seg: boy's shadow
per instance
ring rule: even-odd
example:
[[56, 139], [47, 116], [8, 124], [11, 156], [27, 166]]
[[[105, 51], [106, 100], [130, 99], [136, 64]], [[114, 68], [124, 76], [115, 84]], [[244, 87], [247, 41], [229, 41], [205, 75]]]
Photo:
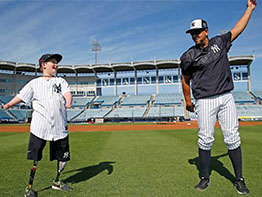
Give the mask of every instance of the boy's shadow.
[[108, 173], [108, 175], [112, 173], [113, 171], [113, 165], [110, 165], [116, 162], [105, 161], [107, 162], [100, 162], [99, 164], [91, 166], [81, 168], [69, 171], [64, 172], [63, 174], [74, 172], [76, 172], [75, 174], [63, 180], [64, 183], [71, 183], [73, 184], [88, 180], [96, 176], [100, 173], [107, 169]]
[[[218, 173], [222, 176], [224, 177], [233, 183], [234, 183], [234, 177], [226, 167], [224, 167], [224, 165], [221, 161], [217, 160], [220, 158], [228, 155], [228, 153], [227, 153], [211, 157], [209, 169], [209, 174], [211, 175], [212, 170], [216, 171]], [[199, 176], [200, 178], [200, 173], [201, 171], [200, 166], [199, 157], [194, 157], [196, 158], [190, 159], [188, 161], [189, 163], [196, 166], [199, 172]]]

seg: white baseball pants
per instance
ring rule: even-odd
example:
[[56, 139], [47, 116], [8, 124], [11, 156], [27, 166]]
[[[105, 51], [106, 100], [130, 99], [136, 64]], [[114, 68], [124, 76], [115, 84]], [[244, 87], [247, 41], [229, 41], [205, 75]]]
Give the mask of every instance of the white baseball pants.
[[196, 100], [195, 110], [198, 118], [198, 125], [199, 129], [198, 136], [199, 136], [198, 143], [200, 149], [206, 150], [210, 150], [213, 144], [214, 138], [214, 127], [217, 120], [219, 121], [221, 129], [223, 133], [225, 143], [228, 149], [231, 150], [238, 148], [241, 144], [240, 137], [238, 130], [239, 126], [238, 121], [235, 104], [233, 97], [231, 93], [227, 93], [216, 96], [212, 96], [207, 98], [201, 99]]

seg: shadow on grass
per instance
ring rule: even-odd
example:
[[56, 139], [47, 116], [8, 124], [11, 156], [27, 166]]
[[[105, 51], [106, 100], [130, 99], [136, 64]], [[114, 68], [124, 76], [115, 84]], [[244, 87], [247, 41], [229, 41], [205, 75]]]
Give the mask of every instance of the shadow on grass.
[[[234, 183], [234, 177], [226, 167], [224, 167], [224, 165], [221, 161], [217, 160], [222, 157], [224, 157], [228, 155], [228, 153], [227, 153], [211, 157], [210, 165], [209, 170], [209, 172], [210, 176], [213, 170], [217, 172], [219, 174], [227, 179], [231, 182]], [[200, 166], [199, 157], [194, 157], [196, 158], [190, 159], [189, 158], [188, 163], [192, 165], [196, 165], [197, 168], [199, 172], [199, 176], [200, 178], [200, 173], [201, 171]]]
[[[78, 183], [84, 181], [86, 181], [96, 176], [105, 170], [109, 171], [107, 172], [108, 175], [112, 174], [113, 170], [113, 165], [110, 165], [116, 162], [111, 162], [107, 161], [105, 162], [100, 162], [99, 164], [91, 166], [81, 168], [69, 171], [64, 172], [63, 174], [74, 172], [76, 172], [75, 174], [63, 180], [61, 180], [65, 183], [73, 183], [71, 184]], [[52, 188], [52, 186], [48, 186], [48, 187], [36, 191], [36, 193], [42, 192], [48, 190]]]
[[116, 162], [105, 161], [107, 162], [100, 162], [99, 164], [91, 166], [81, 168], [65, 172], [64, 173], [64, 174], [73, 172], [77, 172], [75, 174], [63, 180], [64, 183], [71, 183], [73, 184], [88, 180], [96, 176], [105, 170], [109, 171], [107, 172], [108, 175], [112, 173], [113, 171], [113, 166], [112, 164]]

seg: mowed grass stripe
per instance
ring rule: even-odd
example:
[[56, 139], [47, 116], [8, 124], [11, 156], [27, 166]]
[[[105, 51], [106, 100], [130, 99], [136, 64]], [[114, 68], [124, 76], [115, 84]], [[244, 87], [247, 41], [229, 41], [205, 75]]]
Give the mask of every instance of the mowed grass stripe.
[[[193, 187], [198, 181], [197, 151], [197, 129], [192, 130], [144, 131], [80, 132], [74, 132], [70, 133], [71, 156], [71, 161], [67, 164], [64, 174], [60, 177], [74, 188], [72, 192], [66, 193], [47, 189], [51, 184], [52, 179], [56, 173], [56, 162], [49, 162], [49, 145], [45, 148], [43, 160], [39, 163], [35, 180], [35, 190], [41, 190], [38, 196], [204, 196], [239, 196], [229, 179], [233, 173], [233, 169], [229, 160], [221, 131], [216, 128], [215, 135], [216, 139], [212, 149], [211, 185], [205, 192], [197, 192]], [[28, 133], [20, 133], [16, 135], [11, 135], [3, 133], [0, 137], [0, 149], [1, 159], [6, 162], [0, 164], [1, 176], [0, 196], [16, 196], [23, 195], [24, 190], [27, 183], [32, 162], [26, 160], [26, 154], [28, 139]], [[240, 131], [242, 139], [243, 165], [246, 182], [251, 192], [249, 196], [261, 196], [261, 172], [260, 165], [261, 161], [260, 144], [262, 126], [257, 126], [253, 127], [241, 127]]]

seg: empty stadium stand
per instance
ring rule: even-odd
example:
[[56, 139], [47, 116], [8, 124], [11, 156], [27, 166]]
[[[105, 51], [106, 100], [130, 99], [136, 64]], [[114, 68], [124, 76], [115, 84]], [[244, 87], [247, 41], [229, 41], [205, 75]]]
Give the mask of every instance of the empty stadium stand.
[[116, 96], [99, 96], [94, 100], [94, 104], [95, 103], [100, 107], [111, 107], [118, 103], [120, 99], [120, 97]]
[[184, 116], [184, 107], [177, 107], [179, 106], [173, 107], [164, 107], [159, 105], [158, 107], [151, 107], [148, 114], [148, 117], [159, 117], [163, 116], [165, 117], [169, 117]]
[[255, 101], [254, 100], [248, 92], [244, 91], [233, 91], [232, 94], [234, 98], [235, 102], [235, 103], [240, 104], [251, 103], [255, 104]]
[[236, 106], [238, 117], [248, 117], [246, 118], [258, 117], [262, 118], [262, 105], [236, 105]]
[[126, 107], [119, 107], [121, 108], [117, 108], [107, 115], [107, 118], [117, 118], [121, 117], [126, 118], [134, 118], [138, 117], [142, 118], [146, 111], [146, 107], [132, 107], [134, 108]]
[[[68, 122], [85, 122], [91, 119], [95, 120], [98, 119], [104, 119], [108, 121], [113, 121], [117, 119], [120, 121], [129, 121], [135, 119], [137, 121], [141, 120], [145, 121], [174, 120], [181, 117], [183, 118], [196, 119], [197, 117], [196, 113], [193, 113], [185, 111], [182, 98], [182, 93], [169, 93], [171, 94], [149, 95], [143, 95], [135, 96], [131, 95], [113, 96], [81, 97], [73, 97], [73, 108], [67, 110], [67, 116]], [[262, 105], [256, 102], [256, 99], [262, 98], [262, 91], [247, 92], [243, 91], [234, 91], [232, 93], [234, 97], [239, 118], [258, 119], [256, 118], [262, 119]], [[24, 109], [21, 104], [6, 111], [2, 109], [0, 111], [0, 121], [26, 122], [31, 119], [32, 109]], [[12, 98], [12, 96], [1, 96], [0, 99], [2, 106]]]
[[[12, 99], [13, 99], [13, 96], [0, 96], [0, 103], [4, 105], [7, 103]], [[12, 107], [13, 108], [20, 108], [29, 109], [31, 108], [30, 104], [22, 102]]]
[[89, 119], [104, 118], [111, 110], [110, 108], [106, 108], [104, 109], [101, 108], [97, 109], [87, 109], [74, 118], [73, 119], [73, 120], [78, 122], [81, 121], [88, 121]]
[[0, 96], [0, 102], [4, 104], [8, 103], [13, 97], [14, 96]]
[[32, 117], [32, 110], [28, 109], [10, 109], [9, 112], [14, 116], [17, 121], [22, 121], [27, 122], [28, 119]]
[[121, 107], [122, 106], [144, 106], [148, 104], [149, 104], [150, 98], [151, 100], [151, 95], [138, 95], [136, 96], [127, 96], [122, 99]]
[[72, 103], [72, 107], [74, 108], [78, 107], [79, 108], [83, 108], [89, 104], [93, 101], [94, 97], [73, 97]]
[[170, 93], [168, 94], [160, 94], [156, 96], [154, 101], [154, 105], [181, 105], [182, 103], [182, 95], [178, 93]]
[[80, 113], [81, 114], [82, 111], [83, 113], [83, 109], [67, 109], [67, 120], [70, 121], [77, 117]]
[[7, 112], [1, 109], [0, 110], [0, 117], [1, 121], [9, 121], [14, 119], [10, 116], [9, 115], [9, 114], [5, 113]]
[[251, 96], [252, 94], [254, 98], [258, 104], [262, 104], [262, 91], [254, 91], [250, 92]]

